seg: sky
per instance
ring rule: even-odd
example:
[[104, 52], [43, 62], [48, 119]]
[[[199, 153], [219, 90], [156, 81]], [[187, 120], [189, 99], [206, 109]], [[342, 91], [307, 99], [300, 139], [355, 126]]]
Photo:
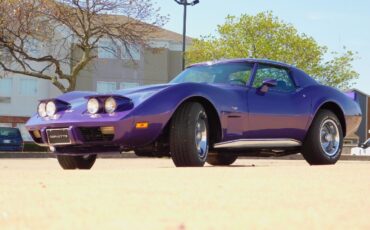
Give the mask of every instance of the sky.
[[[281, 0], [230, 0], [226, 1], [206, 0], [200, 0], [200, 4], [188, 8], [187, 35], [196, 38], [200, 37], [201, 35], [216, 34], [217, 25], [223, 24], [227, 15], [232, 15], [237, 16], [243, 14], [247, 14], [254, 15], [260, 12], [268, 11], [272, 11], [274, 15], [278, 17], [285, 22], [290, 23], [296, 27], [300, 33], [304, 33], [313, 37], [320, 45], [324, 45], [328, 47], [330, 51], [342, 51], [344, 45], [347, 49], [358, 52], [357, 58], [353, 63], [353, 68], [361, 75], [354, 87], [370, 95], [370, 0], [358, 0], [354, 1], [342, 0], [301, 0], [297, 1]], [[172, 0], [157, 0], [157, 6], [161, 7], [161, 14], [165, 15], [169, 15], [169, 22], [163, 27], [175, 32], [182, 33], [183, 8]]]

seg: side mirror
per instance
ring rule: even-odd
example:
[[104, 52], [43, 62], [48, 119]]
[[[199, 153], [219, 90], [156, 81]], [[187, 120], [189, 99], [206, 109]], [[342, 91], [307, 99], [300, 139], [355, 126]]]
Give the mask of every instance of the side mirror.
[[269, 89], [269, 88], [274, 87], [278, 86], [277, 85], [277, 81], [274, 79], [268, 79], [264, 80], [261, 87], [260, 86], [260, 91], [264, 93], [267, 93]]
[[262, 85], [265, 85], [269, 87], [273, 87], [277, 86], [277, 81], [274, 79], [267, 79], [265, 80], [264, 80]]

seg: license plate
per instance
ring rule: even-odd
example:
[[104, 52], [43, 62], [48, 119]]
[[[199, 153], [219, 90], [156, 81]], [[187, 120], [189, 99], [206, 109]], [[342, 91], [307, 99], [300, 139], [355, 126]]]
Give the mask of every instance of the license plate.
[[6, 144], [10, 144], [11, 142], [11, 140], [3, 140], [3, 143]]
[[69, 135], [69, 130], [67, 129], [49, 129], [48, 128], [47, 133], [49, 144], [54, 145], [60, 145], [71, 144], [71, 141]]

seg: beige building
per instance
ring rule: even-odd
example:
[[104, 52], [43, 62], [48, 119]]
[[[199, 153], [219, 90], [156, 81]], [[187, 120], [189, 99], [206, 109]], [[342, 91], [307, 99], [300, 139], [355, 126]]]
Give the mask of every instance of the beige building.
[[[169, 81], [181, 71], [182, 55], [182, 35], [166, 30], [158, 28], [158, 30], [152, 37], [149, 47], [135, 47], [130, 50], [131, 56], [124, 52], [123, 47], [111, 46], [118, 55], [101, 48], [97, 50], [98, 56], [80, 75], [77, 82], [76, 90], [97, 91], [101, 93], [108, 93], [115, 90], [143, 85], [165, 83]], [[30, 140], [24, 126], [29, 117], [35, 114], [39, 100], [47, 98], [54, 98], [62, 93], [53, 85], [49, 81], [20, 75], [12, 75], [4, 77], [0, 75], [0, 127], [19, 127], [24, 135], [24, 139]], [[108, 41], [102, 40], [98, 47], [105, 47], [110, 46]], [[73, 49], [73, 42], [70, 47], [74, 50], [73, 55], [78, 55], [77, 49]], [[135, 60], [135, 64], [131, 61], [131, 57]]]
[[[173, 32], [161, 29], [154, 39], [150, 43], [150, 47], [134, 49], [130, 50], [135, 63], [133, 63], [130, 56], [123, 51], [124, 49], [112, 44], [109, 50], [105, 49], [98, 49], [98, 59], [94, 60], [89, 67], [84, 70], [78, 80], [76, 90], [93, 90], [103, 93], [107, 93], [119, 89], [134, 87], [139, 85], [158, 84], [168, 82], [181, 71], [182, 65], [182, 35]], [[110, 46], [109, 41], [101, 41], [103, 47]], [[116, 51], [112, 53], [111, 49]]]

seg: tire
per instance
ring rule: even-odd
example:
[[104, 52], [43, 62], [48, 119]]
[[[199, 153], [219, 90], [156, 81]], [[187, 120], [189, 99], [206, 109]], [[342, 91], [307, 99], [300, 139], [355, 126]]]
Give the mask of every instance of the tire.
[[60, 165], [63, 169], [71, 170], [76, 169], [91, 169], [94, 164], [96, 160], [97, 155], [74, 156], [58, 155], [57, 155], [57, 158]]
[[207, 158], [209, 146], [209, 132], [207, 115], [202, 105], [196, 102], [189, 102], [182, 105], [176, 112], [171, 121], [170, 134], [170, 151], [173, 162], [178, 167], [203, 167]]
[[[341, 124], [337, 116], [332, 112], [328, 110], [320, 110], [314, 119], [302, 147], [302, 154], [306, 161], [311, 165], [326, 165], [335, 164], [339, 159], [341, 155], [343, 144], [343, 132]], [[326, 143], [327, 147], [325, 148]]]
[[207, 163], [214, 166], [228, 166], [232, 164], [236, 161], [238, 157], [234, 155], [226, 154], [217, 154], [215, 155], [209, 155], [207, 159]]

